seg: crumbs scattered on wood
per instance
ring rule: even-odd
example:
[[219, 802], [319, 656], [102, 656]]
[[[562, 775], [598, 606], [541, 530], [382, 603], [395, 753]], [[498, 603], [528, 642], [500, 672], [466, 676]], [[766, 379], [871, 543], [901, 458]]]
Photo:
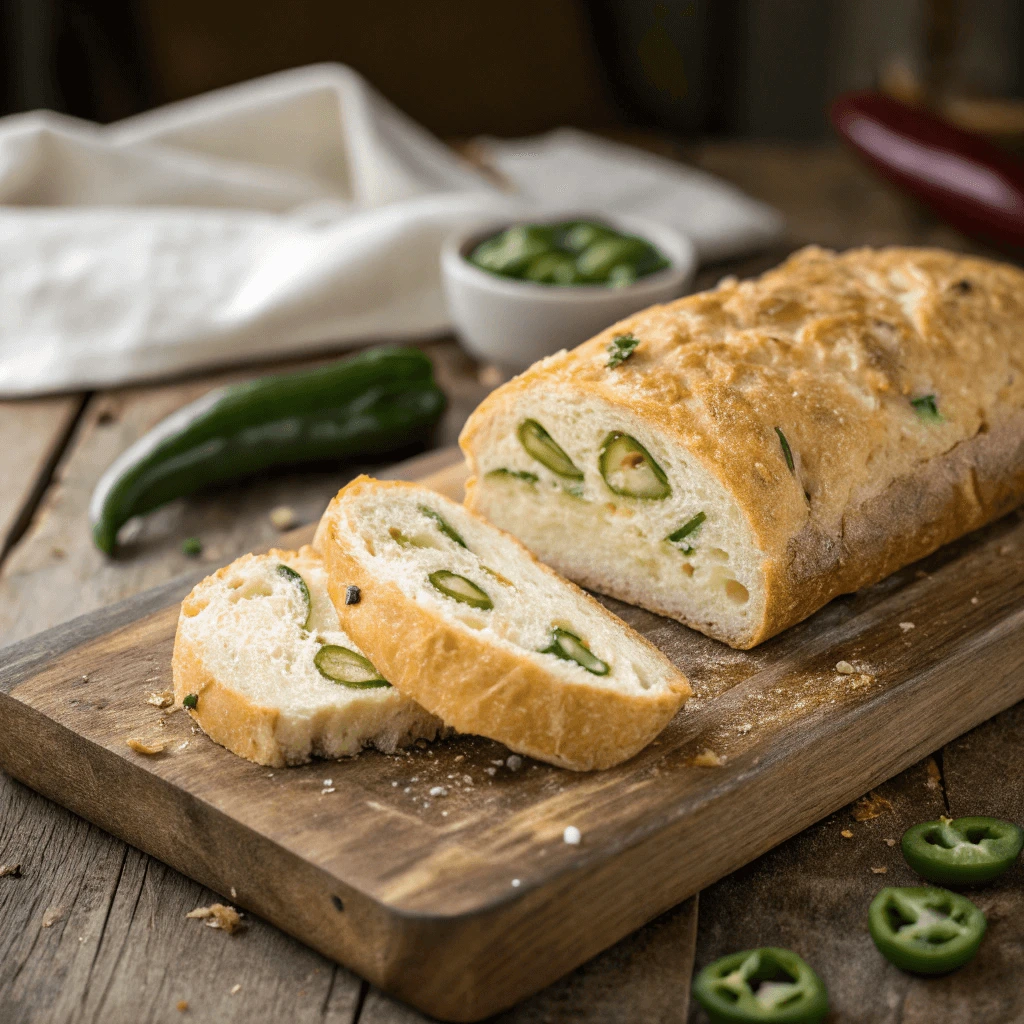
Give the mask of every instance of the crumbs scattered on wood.
[[848, 675], [853, 674], [856, 670], [852, 664], [844, 660], [842, 660], [836, 663], [835, 668], [836, 671], [841, 674]]
[[154, 755], [162, 753], [167, 745], [161, 741], [148, 743], [138, 738], [133, 737], [126, 740], [126, 743], [129, 748], [138, 753], [146, 755]]
[[237, 899], [237, 894], [236, 887], [232, 886], [229, 891], [230, 891], [230, 895], [232, 899]]
[[933, 791], [941, 789], [941, 772], [935, 758], [929, 758], [926, 768], [927, 772], [926, 788]]
[[460, 754], [454, 758], [454, 762], [458, 763], [464, 760], [464, 755]]
[[849, 839], [853, 838], [854, 834], [851, 830], [847, 829], [841, 830], [841, 836], [844, 838]]
[[567, 826], [563, 832], [563, 842], [568, 845], [573, 845], [577, 846], [581, 844], [582, 840], [582, 834], [579, 828], [575, 826]]
[[164, 690], [162, 691], [151, 691], [146, 698], [146, 703], [161, 708], [167, 708], [173, 705], [174, 701], [174, 695], [172, 690]]
[[706, 767], [719, 767], [725, 764], [726, 757], [717, 753], [710, 749], [704, 749], [691, 759], [690, 763], [695, 766]]
[[970, 599], [970, 603], [975, 606], [979, 604], [980, 603], [980, 599], [976, 596], [975, 596]]
[[240, 991], [242, 987], [240, 983], [236, 983], [230, 990], [230, 995], [236, 995]]
[[278, 506], [271, 510], [268, 517], [272, 525], [277, 529], [281, 531], [288, 530], [296, 524], [297, 518], [295, 511], [289, 506], [283, 505]]
[[189, 1003], [185, 1000], [179, 1000], [176, 1004], [176, 1008], [178, 1011], [183, 1013], [188, 1011], [189, 1007]]
[[909, 632], [915, 628], [915, 623], [907, 621], [899, 623], [899, 628], [905, 633]]
[[523, 764], [523, 760], [521, 756], [514, 754], [508, 757], [505, 764], [510, 771], [515, 772], [519, 771]]
[[64, 912], [62, 908], [58, 906], [50, 906], [44, 912], [42, 920], [42, 928], [49, 928], [63, 918]]
[[884, 843], [889, 847], [893, 847], [896, 841], [891, 838], [885, 838]]
[[894, 808], [890, 800], [872, 791], [856, 801], [853, 806], [852, 816], [855, 821], [860, 822], [871, 820], [880, 816], [884, 813]]
[[336, 792], [336, 787], [330, 786], [326, 786], [321, 789], [321, 795], [331, 794]]
[[888, 869], [884, 866], [879, 867], [871, 867], [870, 870], [872, 873], [877, 875], [886, 874]]
[[21, 863], [14, 863], [12, 864], [0, 864], [0, 878], [6, 877], [19, 878], [23, 877]]
[[737, 726], [736, 729], [737, 734], [741, 735], [745, 735], [749, 733], [752, 729], [752, 723], [743, 723]]
[[207, 926], [224, 931], [228, 934], [233, 934], [243, 927], [240, 914], [234, 908], [218, 903], [209, 906], [196, 908], [186, 914], [186, 918], [193, 919], [202, 919]]

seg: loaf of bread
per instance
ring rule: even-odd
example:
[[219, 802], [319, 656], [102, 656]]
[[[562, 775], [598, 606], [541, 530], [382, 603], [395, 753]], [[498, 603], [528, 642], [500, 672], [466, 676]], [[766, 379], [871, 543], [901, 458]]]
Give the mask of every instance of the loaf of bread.
[[418, 738], [432, 739], [442, 727], [440, 721], [391, 687], [340, 626], [338, 615], [328, 593], [323, 563], [308, 545], [297, 552], [274, 550], [262, 555], [245, 555], [200, 582], [182, 604], [172, 659], [175, 700], [182, 703], [207, 735], [236, 754], [263, 765], [280, 766], [305, 763], [313, 757], [338, 758], [355, 754], [370, 744], [388, 753]]
[[323, 516], [314, 542], [325, 560], [331, 596], [339, 607], [352, 585], [359, 588], [360, 602], [346, 609], [345, 629], [394, 687], [459, 731], [490, 737], [517, 751], [576, 771], [610, 767], [634, 755], [661, 731], [691, 692], [685, 678], [662, 654], [599, 603], [537, 561], [518, 541], [451, 501], [421, 486], [360, 477], [338, 493]]
[[466, 505], [521, 539], [539, 558], [580, 584], [679, 620], [738, 648], [749, 648], [806, 617], [834, 597], [871, 583], [1017, 506], [1024, 498], [1024, 273], [1016, 267], [936, 250], [895, 248], [837, 253], [808, 247], [756, 281], [724, 280], [716, 289], [637, 313], [575, 349], [545, 359], [490, 395], [469, 419], [460, 440], [471, 467]]

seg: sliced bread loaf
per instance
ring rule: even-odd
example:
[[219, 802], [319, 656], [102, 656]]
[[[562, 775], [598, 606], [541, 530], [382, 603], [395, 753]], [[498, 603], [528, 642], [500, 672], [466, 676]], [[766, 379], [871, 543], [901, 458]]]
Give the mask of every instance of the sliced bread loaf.
[[340, 605], [351, 585], [360, 588], [360, 602], [346, 609], [345, 628], [395, 687], [459, 731], [495, 738], [515, 751], [575, 770], [607, 768], [634, 755], [660, 732], [691, 692], [686, 679], [664, 655], [588, 595], [536, 560], [517, 540], [457, 504], [425, 488], [405, 483], [376, 481], [363, 476], [340, 491], [326, 511], [314, 542], [325, 559], [331, 596]]
[[207, 735], [236, 754], [267, 766], [303, 764], [313, 757], [338, 758], [355, 754], [368, 744], [389, 752], [418, 738], [433, 738], [442, 727], [440, 721], [390, 686], [339, 625], [339, 617], [328, 593], [325, 569], [317, 553], [307, 545], [298, 552], [275, 550], [259, 555], [245, 555], [200, 582], [182, 604], [172, 659], [175, 699], [183, 704]]

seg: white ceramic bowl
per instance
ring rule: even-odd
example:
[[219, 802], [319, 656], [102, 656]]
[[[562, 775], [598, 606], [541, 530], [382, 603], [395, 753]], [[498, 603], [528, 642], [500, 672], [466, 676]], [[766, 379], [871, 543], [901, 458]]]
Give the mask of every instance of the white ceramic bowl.
[[[615, 322], [643, 308], [680, 297], [691, 282], [697, 265], [693, 246], [681, 232], [657, 222], [628, 217], [574, 214], [557, 220], [584, 219], [603, 221], [619, 231], [645, 238], [659, 249], [671, 265], [628, 286], [616, 288], [601, 285], [553, 286], [500, 277], [475, 267], [466, 257], [476, 245], [514, 223], [509, 221], [476, 228], [448, 238], [442, 249], [442, 277], [448, 308], [457, 334], [467, 350], [480, 359], [517, 372], [560, 349], [575, 347]], [[552, 222], [553, 217], [529, 223]]]

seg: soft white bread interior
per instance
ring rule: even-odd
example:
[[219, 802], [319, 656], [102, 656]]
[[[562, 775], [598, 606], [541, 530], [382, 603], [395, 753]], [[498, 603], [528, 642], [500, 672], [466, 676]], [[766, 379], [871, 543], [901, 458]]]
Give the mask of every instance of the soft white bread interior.
[[[763, 556], [738, 505], [722, 484], [682, 447], [627, 408], [591, 394], [576, 396], [536, 387], [495, 408], [474, 437], [475, 475], [469, 486], [467, 504], [496, 524], [511, 531], [544, 561], [582, 585], [684, 621], [715, 636], [737, 643], [753, 632], [764, 614]], [[535, 434], [526, 444], [557, 445], [579, 474], [562, 475], [530, 455], [519, 438], [525, 423]], [[632, 484], [659, 497], [639, 498], [613, 492], [608, 482], [626, 491]], [[661, 486], [657, 471], [672, 483]], [[681, 530], [684, 535], [674, 542], [667, 540]], [[552, 459], [561, 470], [570, 468]]]
[[[299, 552], [275, 550], [259, 555], [245, 555], [200, 582], [182, 604], [172, 660], [175, 698], [181, 704], [189, 694], [196, 698], [190, 715], [215, 742], [256, 763], [274, 766], [302, 764], [314, 757], [335, 759], [355, 754], [369, 744], [387, 752], [420, 738], [433, 738], [442, 727], [440, 721], [384, 682], [344, 630], [329, 595], [324, 565], [314, 549], [306, 545]], [[350, 667], [341, 673], [323, 658], [340, 648]], [[318, 658], [328, 672], [352, 676], [356, 684], [336, 681], [317, 668]]]
[[754, 281], [723, 280], [716, 289], [639, 312], [573, 350], [545, 359], [489, 395], [470, 417], [459, 440], [471, 465], [465, 504], [521, 539], [542, 561], [587, 587], [678, 619], [736, 647], [749, 648], [811, 614], [837, 595], [857, 590], [1022, 504], [1024, 494], [1024, 271], [1014, 266], [932, 249], [859, 249], [839, 254], [810, 247]]
[[351, 584], [361, 587], [361, 601], [346, 611], [346, 629], [393, 685], [459, 731], [492, 737], [516, 751], [575, 770], [609, 767], [632, 756], [660, 732], [691, 692], [686, 679], [664, 655], [588, 595], [537, 561], [517, 540], [457, 504], [423, 487], [361, 477], [339, 492], [326, 511], [314, 542], [324, 557], [332, 597], [337, 603]]

